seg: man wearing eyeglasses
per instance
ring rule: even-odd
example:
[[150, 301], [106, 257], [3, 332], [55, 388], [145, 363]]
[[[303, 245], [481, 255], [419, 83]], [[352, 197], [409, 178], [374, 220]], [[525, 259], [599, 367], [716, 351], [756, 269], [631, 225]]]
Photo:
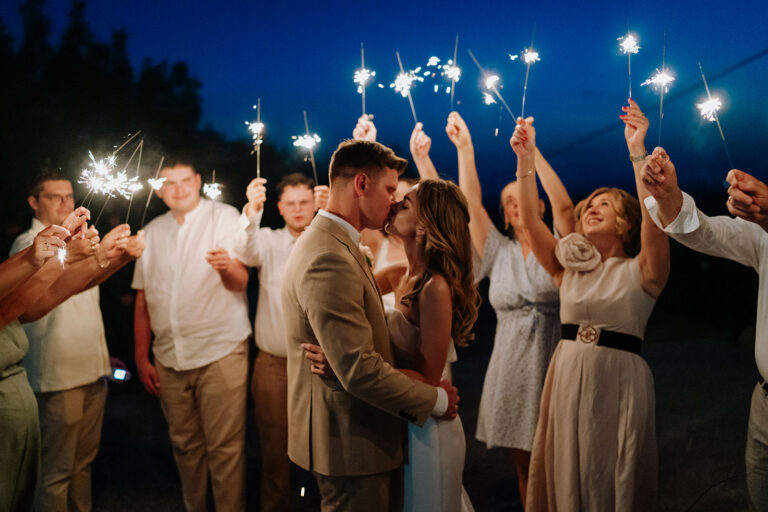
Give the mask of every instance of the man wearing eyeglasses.
[[[99, 284], [115, 271], [140, 254], [143, 247], [143, 236], [137, 236], [139, 250], [122, 252], [119, 256], [110, 257], [116, 245], [125, 243], [130, 231], [130, 226], [120, 225], [109, 232], [99, 244], [95, 231], [90, 233], [93, 253], [101, 268], [82, 292], [72, 296], [45, 315], [36, 311], [47, 309], [40, 304], [20, 317], [29, 340], [29, 352], [22, 362], [37, 399], [42, 441], [40, 476], [35, 498], [35, 510], [91, 511], [91, 464], [98, 451], [107, 392], [107, 383], [104, 377], [110, 374], [111, 368], [99, 302]], [[62, 225], [75, 206], [72, 183], [59, 171], [44, 170], [33, 183], [28, 198], [28, 203], [34, 213], [30, 228], [15, 239], [11, 255], [31, 245], [38, 232], [53, 224]]]

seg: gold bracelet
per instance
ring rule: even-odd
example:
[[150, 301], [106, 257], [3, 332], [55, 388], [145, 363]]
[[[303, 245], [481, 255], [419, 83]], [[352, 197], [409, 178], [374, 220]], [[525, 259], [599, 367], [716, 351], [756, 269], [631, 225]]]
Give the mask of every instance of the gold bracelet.
[[525, 173], [522, 173], [516, 172], [516, 176], [518, 179], [526, 177], [531, 175], [536, 171], [534, 167], [533, 169], [532, 169]]
[[630, 154], [629, 158], [632, 163], [635, 163], [644, 161], [645, 159], [649, 154], [645, 150], [642, 155], [634, 156]]

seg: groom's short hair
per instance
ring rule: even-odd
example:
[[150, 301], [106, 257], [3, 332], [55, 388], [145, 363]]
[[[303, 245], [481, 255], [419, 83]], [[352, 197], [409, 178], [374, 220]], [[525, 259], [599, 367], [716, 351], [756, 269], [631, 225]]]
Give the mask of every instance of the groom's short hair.
[[362, 171], [367, 173], [371, 179], [375, 179], [387, 168], [398, 170], [398, 175], [402, 174], [407, 165], [407, 160], [397, 156], [392, 149], [379, 143], [362, 140], [346, 140], [341, 142], [332, 155], [329, 168], [329, 183], [339, 180], [345, 180], [350, 179]]

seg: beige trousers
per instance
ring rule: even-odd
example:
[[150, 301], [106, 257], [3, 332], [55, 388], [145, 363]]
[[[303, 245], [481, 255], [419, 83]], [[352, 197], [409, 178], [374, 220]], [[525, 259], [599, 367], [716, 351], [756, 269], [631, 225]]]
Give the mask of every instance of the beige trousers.
[[313, 472], [318, 484], [322, 499], [321, 512], [403, 512], [403, 480], [404, 474], [403, 465], [393, 471], [370, 475], [360, 476], [328, 476]]
[[63, 511], [86, 512], [91, 510], [91, 465], [98, 452], [107, 393], [107, 381], [103, 378], [93, 383], [68, 390], [36, 394], [40, 423], [42, 447], [39, 483], [35, 497], [35, 509], [39, 511]]
[[287, 359], [275, 356], [261, 350], [255, 359], [252, 381], [252, 391], [261, 450], [261, 512], [278, 512], [290, 509], [290, 461], [287, 455], [287, 431], [288, 427], [287, 404]]
[[247, 344], [245, 341], [230, 354], [206, 366], [192, 370], [178, 371], [156, 364], [160, 387], [160, 400], [168, 425], [174, 456], [180, 475], [185, 506], [188, 512], [206, 512], [207, 477], [211, 478], [213, 493], [217, 512], [240, 512], [245, 510], [245, 456], [244, 451], [245, 415], [247, 388]]

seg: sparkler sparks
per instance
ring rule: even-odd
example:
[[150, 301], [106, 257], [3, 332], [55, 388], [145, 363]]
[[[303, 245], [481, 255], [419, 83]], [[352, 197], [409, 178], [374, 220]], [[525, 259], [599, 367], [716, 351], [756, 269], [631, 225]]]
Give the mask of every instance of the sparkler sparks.
[[316, 134], [302, 134], [304, 135], [292, 136], [292, 139], [294, 139], [293, 145], [296, 147], [300, 147], [304, 148], [308, 150], [312, 150], [317, 144], [321, 142], [320, 137]]
[[206, 197], [212, 200], [216, 200], [220, 197], [222, 193], [220, 189], [221, 184], [217, 183], [204, 184], [203, 190]]
[[667, 94], [669, 89], [669, 85], [676, 79], [669, 72], [664, 69], [658, 71], [654, 75], [642, 83], [641, 82], [641, 86], [652, 85], [656, 90], [660, 90]]
[[527, 49], [522, 53], [523, 61], [527, 64], [531, 64], [541, 60], [538, 52], [537, 52], [532, 49]]
[[251, 132], [254, 146], [255, 147], [261, 144], [263, 140], [261, 136], [264, 128], [264, 123], [258, 122], [250, 122], [246, 121], [244, 125], [248, 126], [248, 131]]
[[155, 191], [160, 190], [163, 186], [163, 185], [167, 178], [165, 177], [161, 177], [163, 178], [151, 178], [147, 180], [148, 185], [150, 186], [153, 191]]
[[488, 92], [483, 92], [483, 101], [485, 105], [490, 105], [495, 104], [497, 103], [491, 94], [487, 93]]
[[508, 54], [509, 57], [511, 61], [516, 61], [519, 56], [516, 54]]
[[62, 266], [64, 265], [67, 257], [67, 249], [65, 248], [59, 248], [57, 251], [57, 257], [59, 261]]
[[363, 90], [371, 79], [376, 76], [376, 72], [363, 67], [355, 71], [353, 78], [353, 80], [358, 86], [357, 92], [362, 95]]
[[620, 46], [621, 50], [623, 54], [638, 54], [640, 47], [636, 38], [631, 34], [627, 34], [626, 36], [617, 38], [617, 40], [621, 41]]
[[711, 122], [716, 121], [717, 112], [721, 109], [722, 103], [720, 99], [716, 97], [712, 97], [702, 103], [696, 105], [700, 112], [700, 115], [705, 119]]
[[498, 75], [489, 75], [485, 80], [485, 87], [492, 90], [496, 88], [496, 84], [498, 83], [500, 79]]
[[441, 61], [438, 57], [434, 56], [431, 56], [428, 61], [427, 63], [427, 67], [438, 66]]
[[450, 60], [441, 68], [443, 69], [442, 74], [449, 80], [456, 82], [459, 82], [462, 72], [461, 68], [452, 63], [454, 62]]
[[415, 74], [415, 70], [411, 70], [407, 72], [402, 72], [398, 74], [393, 83], [390, 84], [389, 88], [394, 88], [395, 92], [401, 94], [402, 97], [408, 97], [415, 81], [423, 82], [424, 78]]

